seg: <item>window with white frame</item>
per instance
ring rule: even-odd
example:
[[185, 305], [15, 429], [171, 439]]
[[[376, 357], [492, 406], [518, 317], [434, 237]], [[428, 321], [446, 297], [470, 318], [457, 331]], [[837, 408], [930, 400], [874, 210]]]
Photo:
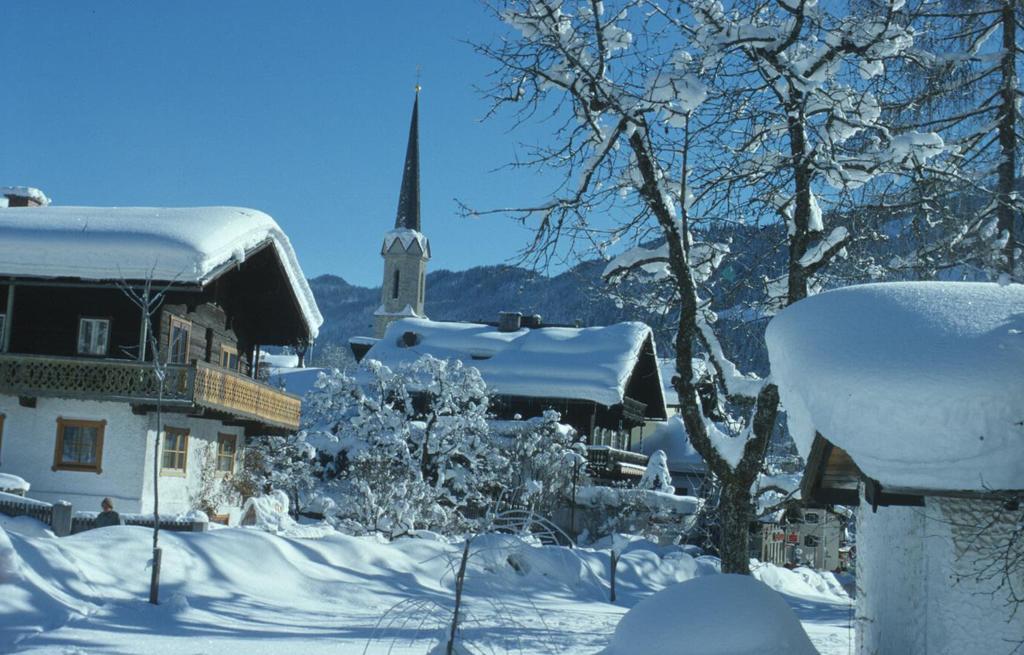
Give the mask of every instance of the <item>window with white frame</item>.
[[102, 356], [108, 354], [110, 325], [109, 319], [82, 317], [79, 322], [78, 343], [77, 354], [96, 356]]

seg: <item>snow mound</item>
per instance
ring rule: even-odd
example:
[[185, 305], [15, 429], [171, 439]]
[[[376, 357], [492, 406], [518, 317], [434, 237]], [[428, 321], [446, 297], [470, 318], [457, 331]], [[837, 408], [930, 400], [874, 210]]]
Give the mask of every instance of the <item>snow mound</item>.
[[6, 473], [0, 473], [0, 490], [7, 491], [13, 491], [28, 492], [30, 489], [30, 484], [25, 480], [17, 475]]
[[792, 434], [802, 455], [807, 456], [816, 431], [846, 451], [865, 474], [890, 487], [953, 490], [1024, 489], [1024, 326], [1024, 285], [957, 282], [909, 282], [861, 285], [834, 290], [802, 300], [781, 312], [771, 321], [766, 334], [773, 379], [777, 382]]
[[275, 250], [310, 332], [315, 337], [323, 320], [290, 242], [273, 218], [257, 210], [234, 207], [205, 207], [179, 208], [46, 206], [29, 208], [0, 208], [0, 275], [79, 278], [93, 280], [152, 279], [206, 284], [231, 262], [241, 263], [249, 252], [269, 242]]
[[668, 587], [638, 603], [623, 616], [604, 655], [632, 655], [636, 653], [655, 653], [659, 655], [688, 655], [695, 652], [704, 655], [761, 655], [766, 652], [778, 652], [790, 655], [817, 654], [796, 616], [780, 595], [764, 584], [748, 576], [724, 574], [700, 577]]

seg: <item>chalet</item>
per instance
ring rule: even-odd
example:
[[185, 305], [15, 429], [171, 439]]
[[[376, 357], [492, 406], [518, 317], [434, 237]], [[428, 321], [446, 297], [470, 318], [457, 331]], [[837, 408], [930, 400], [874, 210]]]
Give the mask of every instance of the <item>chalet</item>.
[[[98, 508], [101, 497], [110, 496], [121, 511], [136, 512], [152, 509], [152, 476], [158, 407], [162, 408], [162, 444], [158, 459], [161, 511], [176, 512], [190, 509], [205, 469], [219, 479], [238, 470], [246, 436], [294, 431], [299, 425], [300, 399], [254, 380], [260, 345], [303, 345], [315, 338], [322, 319], [287, 238], [270, 216], [256, 210], [227, 207], [175, 208], [116, 208], [51, 206], [28, 199], [0, 208], [0, 471], [19, 475], [31, 483], [30, 495], [49, 502], [64, 498], [83, 510]], [[167, 369], [162, 386], [154, 362], [154, 349]], [[150, 301], [151, 311], [144, 311], [132, 298]]]
[[667, 418], [652, 330], [643, 323], [631, 322], [602, 327], [574, 328], [522, 324], [518, 313], [506, 313], [499, 326], [460, 322], [441, 322], [422, 319], [400, 319], [390, 324], [383, 338], [375, 342], [365, 356], [392, 367], [413, 362], [426, 353], [441, 359], [457, 359], [478, 369], [491, 392], [493, 413], [499, 418], [534, 417], [549, 409], [558, 410], [563, 421], [588, 437], [593, 463], [604, 468], [610, 467], [625, 475], [642, 475], [647, 458], [628, 451], [632, 441], [640, 441], [646, 421]]
[[1024, 478], [1024, 284], [919, 282], [866, 285], [839, 289], [803, 300], [777, 314], [766, 331], [773, 377], [777, 383], [793, 437], [807, 462], [802, 485], [803, 497], [812, 502], [857, 506], [857, 652], [916, 653], [1008, 653], [1024, 641], [1020, 591], [1024, 586], [1024, 555], [1020, 539]]

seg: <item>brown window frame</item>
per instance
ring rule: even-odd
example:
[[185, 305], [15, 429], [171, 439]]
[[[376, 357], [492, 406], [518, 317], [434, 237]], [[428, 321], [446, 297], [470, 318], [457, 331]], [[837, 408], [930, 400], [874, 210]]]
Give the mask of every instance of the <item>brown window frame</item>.
[[[236, 460], [238, 453], [238, 435], [230, 433], [218, 433], [217, 438], [217, 447], [215, 469], [218, 473], [229, 475], [234, 474], [236, 466]], [[232, 443], [232, 452], [228, 455], [223, 452], [222, 445], [229, 441]], [[230, 468], [221, 468], [221, 459], [230, 460]]]
[[[240, 358], [237, 348], [233, 346], [222, 344], [221, 349], [220, 364], [223, 368], [237, 372], [240, 368]], [[229, 366], [231, 354], [235, 359], [235, 366], [233, 367]]]
[[[108, 423], [104, 420], [66, 419], [58, 416], [57, 423], [54, 457], [53, 471], [73, 471], [102, 473], [102, 462], [105, 426]], [[94, 464], [84, 464], [64, 461], [63, 456], [65, 433], [65, 427], [91, 428], [96, 429], [97, 433], [95, 444], [96, 455]]]
[[[163, 444], [161, 448], [160, 473], [161, 476], [179, 476], [183, 477], [187, 475], [188, 457], [188, 451], [190, 436], [190, 430], [187, 428], [180, 428], [168, 426], [164, 428]], [[168, 450], [168, 436], [172, 434], [185, 437], [181, 449]], [[177, 462], [177, 456], [181, 456], [181, 467], [174, 466], [170, 467], [166, 466], [166, 457], [170, 452], [176, 455], [175, 459]]]
[[[169, 323], [167, 345], [167, 362], [174, 364], [185, 364], [189, 363], [192, 329], [193, 326], [192, 321], [172, 314], [169, 317]], [[182, 357], [179, 359], [173, 357], [174, 351], [174, 329], [176, 324], [185, 329], [186, 336], [182, 351]]]

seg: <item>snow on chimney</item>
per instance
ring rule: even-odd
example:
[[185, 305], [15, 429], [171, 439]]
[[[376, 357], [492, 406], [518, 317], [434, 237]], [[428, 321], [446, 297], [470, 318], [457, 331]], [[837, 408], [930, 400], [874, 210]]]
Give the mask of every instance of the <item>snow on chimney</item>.
[[6, 205], [0, 200], [0, 206], [13, 207], [31, 207], [46, 206], [52, 202], [41, 190], [32, 187], [18, 186], [0, 186], [0, 194], [6, 202]]

